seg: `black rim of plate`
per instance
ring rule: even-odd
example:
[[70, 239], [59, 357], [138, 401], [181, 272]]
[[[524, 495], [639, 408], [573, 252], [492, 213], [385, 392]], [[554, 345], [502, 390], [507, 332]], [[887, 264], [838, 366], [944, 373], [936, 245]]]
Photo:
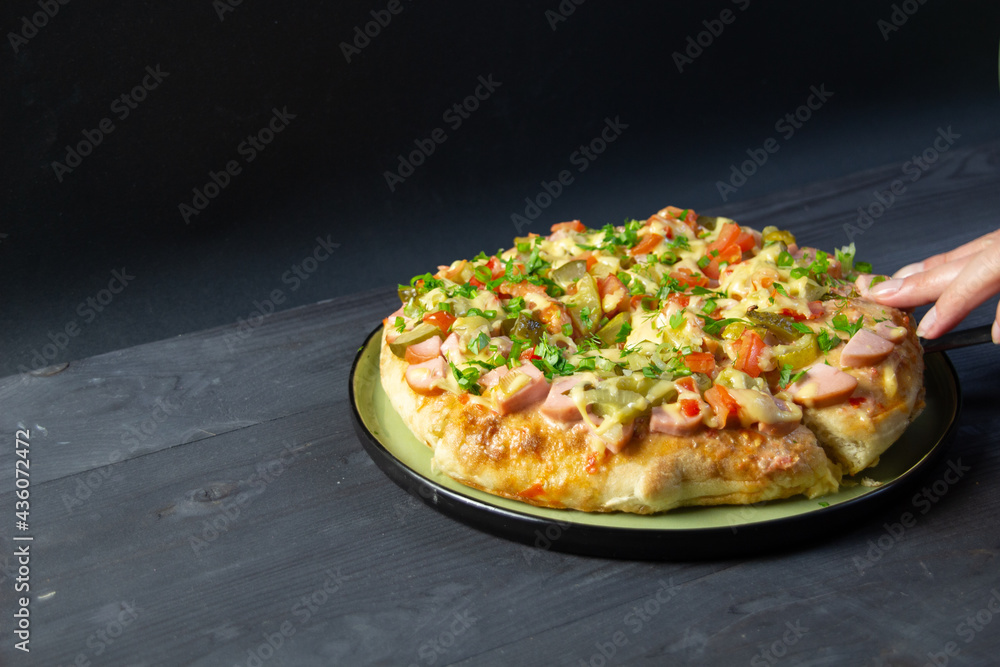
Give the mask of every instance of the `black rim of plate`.
[[354, 388], [356, 372], [366, 350], [382, 329], [381, 325], [366, 337], [355, 358], [349, 376], [349, 391], [352, 419], [362, 445], [377, 465], [393, 482], [437, 511], [476, 529], [537, 548], [581, 555], [634, 560], [656, 560], [726, 559], [736, 556], [758, 555], [772, 551], [786, 551], [832, 537], [853, 521], [857, 527], [869, 523], [874, 506], [884, 506], [913, 486], [941, 458], [957, 427], [962, 401], [957, 374], [949, 358], [942, 351], [928, 356], [941, 357], [954, 388], [955, 408], [947, 428], [935, 444], [913, 465], [898, 477], [863, 495], [805, 513], [725, 527], [710, 527], [687, 529], [640, 529], [576, 523], [569, 516], [567, 521], [557, 521], [500, 507], [448, 488], [412, 469], [393, 455], [366, 426], [360, 414]]

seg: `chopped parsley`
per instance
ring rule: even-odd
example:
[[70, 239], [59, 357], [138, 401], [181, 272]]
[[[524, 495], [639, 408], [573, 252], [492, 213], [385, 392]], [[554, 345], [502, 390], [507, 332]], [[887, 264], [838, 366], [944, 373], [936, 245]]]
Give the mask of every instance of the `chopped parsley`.
[[626, 321], [622, 325], [617, 334], [615, 338], [615, 343], [624, 343], [627, 339], [629, 335], [632, 331], [632, 327], [630, 323]]
[[491, 320], [497, 317], [497, 311], [491, 310], [484, 311], [478, 308], [473, 307], [468, 310], [465, 314], [466, 317], [474, 316], [478, 316], [486, 318]]
[[455, 364], [448, 362], [460, 388], [474, 395], [480, 395], [481, 391], [478, 382], [480, 375], [479, 371], [475, 368], [468, 368], [464, 370], [459, 369]]
[[576, 372], [576, 367], [568, 362], [564, 356], [562, 348], [548, 342], [548, 336], [544, 336], [535, 347], [534, 354], [541, 358], [536, 359], [532, 359], [532, 363], [550, 379], [555, 375], [568, 376]]
[[478, 336], [470, 341], [467, 346], [470, 351], [474, 354], [478, 354], [482, 350], [488, 347], [490, 343], [490, 337], [484, 332], [480, 332]]
[[779, 386], [782, 390], [786, 388], [791, 384], [792, 384], [806, 374], [804, 369], [792, 374], [793, 366], [789, 364], [786, 364], [782, 366], [779, 377]]
[[828, 352], [840, 344], [841, 340], [839, 337], [825, 329], [823, 329], [817, 336], [817, 344], [824, 353]]
[[751, 326], [750, 323], [738, 318], [726, 318], [717, 320], [704, 315], [697, 315], [704, 320], [703, 330], [710, 335], [718, 336], [727, 325], [734, 323], [742, 323]]
[[503, 306], [507, 314], [516, 315], [525, 309], [526, 305], [523, 297], [513, 297]]
[[859, 315], [858, 319], [854, 323], [850, 322], [846, 315], [839, 313], [832, 318], [833, 329], [847, 333], [851, 338], [862, 328], [863, 322], [863, 316]]

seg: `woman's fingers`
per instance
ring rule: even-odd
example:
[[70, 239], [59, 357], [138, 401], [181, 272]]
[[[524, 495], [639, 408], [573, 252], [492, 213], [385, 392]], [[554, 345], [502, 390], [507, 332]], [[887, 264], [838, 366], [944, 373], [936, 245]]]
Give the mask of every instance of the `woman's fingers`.
[[918, 335], [927, 338], [934, 338], [950, 330], [975, 308], [1000, 291], [1000, 246], [991, 246], [968, 258], [958, 275], [937, 299], [935, 305], [925, 316], [918, 327]]
[[1000, 229], [980, 237], [947, 252], [932, 256], [920, 262], [903, 267], [894, 274], [893, 278], [904, 278], [915, 273], [932, 269], [944, 264], [976, 254], [1000, 242]]
[[993, 325], [992, 324], [991, 335], [992, 341], [996, 344], [1000, 345], [1000, 303], [998, 303], [998, 306]]
[[966, 256], [930, 269], [911, 274], [903, 278], [895, 277], [870, 287], [872, 276], [859, 276], [856, 285], [863, 296], [882, 304], [900, 308], [910, 308], [935, 301], [958, 276], [973, 256]]

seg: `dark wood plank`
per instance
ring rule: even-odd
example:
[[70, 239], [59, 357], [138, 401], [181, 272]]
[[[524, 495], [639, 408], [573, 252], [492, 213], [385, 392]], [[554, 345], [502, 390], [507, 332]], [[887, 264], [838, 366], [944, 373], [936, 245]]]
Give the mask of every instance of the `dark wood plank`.
[[[1000, 419], [995, 407], [997, 352], [991, 345], [952, 352], [965, 391], [960, 431], [942, 463], [927, 473], [914, 495], [872, 513], [867, 521], [822, 543], [758, 558], [685, 563], [627, 562], [572, 556], [511, 543], [453, 522], [397, 489], [362, 451], [350, 425], [346, 386], [350, 363], [363, 337], [396, 303], [388, 289], [272, 315], [230, 351], [225, 341], [232, 327], [194, 334], [76, 362], [63, 372], [20, 387], [18, 377], [4, 380], [3, 432], [32, 427], [33, 653], [15, 652], [8, 634], [0, 645], [2, 664], [70, 664], [81, 655], [92, 664], [239, 664], [290, 665], [365, 664], [705, 664], [923, 665], [954, 643], [956, 664], [990, 664], [1000, 646], [999, 620], [987, 608], [998, 587], [997, 560], [1000, 543]], [[888, 270], [980, 233], [995, 220], [997, 145], [949, 153], [858, 241]], [[724, 210], [747, 223], [789, 226], [807, 242], [826, 247], [846, 243], [842, 226], [877, 187], [889, 184], [900, 166], [889, 167]], [[134, 451], [122, 451], [124, 429], [149, 418], [159, 399], [179, 404]], [[13, 543], [5, 530], [0, 551], [3, 600], [11, 589]], [[12, 476], [4, 466], [0, 507], [13, 507]], [[966, 466], [960, 479], [947, 471]], [[915, 521], [900, 529], [907, 512]]]
[[[0, 416], [0, 431], [11, 432], [28, 426], [37, 445], [35, 483], [46, 481], [84, 470], [102, 469], [111, 464], [179, 444], [250, 426], [330, 402], [343, 394], [351, 361], [366, 335], [381, 322], [378, 314], [396, 309], [396, 296], [380, 290], [272, 314], [252, 328], [241, 323], [122, 350], [74, 362], [58, 374], [38, 377], [12, 376], [0, 380], [0, 398], [6, 408]], [[4, 475], [0, 490], [9, 490], [11, 479]]]

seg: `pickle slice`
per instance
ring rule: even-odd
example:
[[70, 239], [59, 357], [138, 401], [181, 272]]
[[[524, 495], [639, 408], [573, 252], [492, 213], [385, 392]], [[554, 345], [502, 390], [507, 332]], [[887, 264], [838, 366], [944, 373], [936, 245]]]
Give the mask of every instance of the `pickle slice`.
[[406, 349], [412, 345], [423, 342], [434, 336], [444, 337], [440, 329], [429, 323], [423, 322], [410, 331], [405, 332], [396, 338], [393, 342], [389, 344], [390, 350], [396, 357], [404, 358]]

